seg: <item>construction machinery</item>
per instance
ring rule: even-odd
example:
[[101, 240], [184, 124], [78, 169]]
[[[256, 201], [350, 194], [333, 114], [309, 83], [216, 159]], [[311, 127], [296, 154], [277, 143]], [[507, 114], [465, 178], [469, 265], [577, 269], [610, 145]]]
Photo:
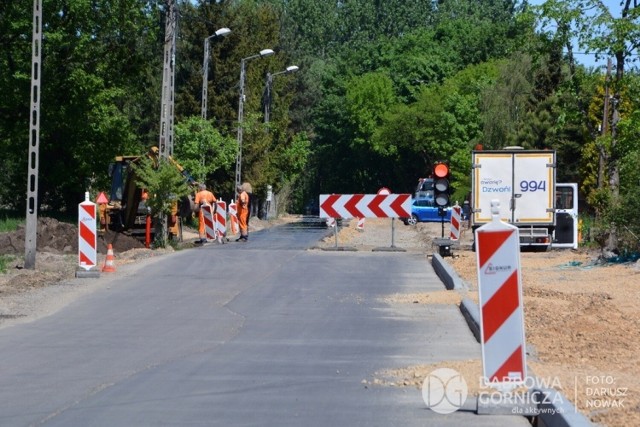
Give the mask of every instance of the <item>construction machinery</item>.
[[[138, 178], [131, 165], [137, 163], [145, 157], [144, 156], [116, 156], [115, 161], [110, 165], [109, 172], [112, 181], [108, 204], [106, 206], [106, 220], [105, 227], [114, 231], [123, 232], [143, 240], [148, 233], [149, 223], [151, 219], [151, 212], [146, 203], [146, 191], [137, 184]], [[193, 199], [185, 197], [174, 204], [171, 214], [168, 218], [168, 232], [170, 237], [181, 238], [181, 218], [189, 217], [193, 211]], [[196, 182], [186, 170], [170, 156], [166, 157], [183, 176], [187, 183], [195, 186]], [[153, 146], [146, 155], [154, 164], [158, 165], [160, 153], [158, 148]]]

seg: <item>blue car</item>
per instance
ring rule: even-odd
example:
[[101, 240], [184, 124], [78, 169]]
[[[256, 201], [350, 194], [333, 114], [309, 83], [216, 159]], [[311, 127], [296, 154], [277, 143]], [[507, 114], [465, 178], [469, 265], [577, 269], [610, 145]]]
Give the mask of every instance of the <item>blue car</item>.
[[[402, 218], [402, 221], [407, 225], [414, 225], [419, 222], [440, 222], [444, 219], [439, 214], [438, 209], [432, 199], [422, 198], [420, 199], [413, 199], [411, 209], [412, 214], [410, 218]], [[451, 208], [447, 207], [445, 209], [444, 222], [451, 222]]]

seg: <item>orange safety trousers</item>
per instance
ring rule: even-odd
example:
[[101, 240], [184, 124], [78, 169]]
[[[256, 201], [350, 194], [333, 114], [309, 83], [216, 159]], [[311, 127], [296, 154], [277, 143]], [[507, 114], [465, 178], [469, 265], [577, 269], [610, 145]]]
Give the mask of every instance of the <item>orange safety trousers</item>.
[[248, 232], [249, 200], [249, 198], [246, 192], [242, 192], [239, 197], [237, 205], [237, 214], [240, 231], [241, 236], [247, 236]]

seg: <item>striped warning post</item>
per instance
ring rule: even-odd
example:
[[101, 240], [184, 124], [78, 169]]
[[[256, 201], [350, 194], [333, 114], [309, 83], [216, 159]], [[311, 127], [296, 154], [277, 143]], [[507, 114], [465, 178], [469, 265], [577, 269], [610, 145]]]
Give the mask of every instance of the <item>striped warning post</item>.
[[499, 220], [499, 206], [493, 215], [493, 220], [476, 230], [478, 280], [481, 330], [481, 342], [483, 362], [483, 376], [486, 383], [491, 386], [508, 388], [522, 384], [526, 378], [526, 364], [524, 322], [521, 279], [519, 235], [516, 227]]
[[96, 266], [97, 260], [96, 204], [89, 200], [89, 193], [85, 192], [85, 201], [79, 204], [78, 227], [78, 244], [79, 266], [85, 270], [89, 270]]
[[228, 213], [230, 221], [231, 231], [232, 234], [237, 234], [239, 231], [237, 213], [237, 206], [233, 199], [229, 205], [229, 208]]
[[201, 206], [201, 210], [202, 209], [205, 226], [205, 234], [207, 240], [215, 240], [215, 232], [214, 219], [213, 215], [212, 206], [206, 203]]
[[461, 216], [461, 207], [456, 203], [452, 208], [451, 216], [450, 229], [450, 236], [451, 240], [459, 240], [460, 236]]
[[226, 202], [220, 200], [216, 202], [217, 208], [215, 215], [215, 225], [216, 235], [219, 241], [222, 242], [224, 237], [226, 237]]
[[336, 226], [336, 222], [335, 218], [330, 217], [326, 219], [326, 223], [327, 227], [332, 228]]
[[362, 231], [364, 231], [365, 218], [363, 216], [362, 218], [358, 218], [357, 227], [356, 225], [357, 230]]

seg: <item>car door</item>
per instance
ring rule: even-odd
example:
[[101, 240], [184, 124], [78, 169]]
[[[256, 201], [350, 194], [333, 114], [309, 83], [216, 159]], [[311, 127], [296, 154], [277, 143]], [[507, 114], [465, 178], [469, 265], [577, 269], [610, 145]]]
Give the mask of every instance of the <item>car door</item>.
[[555, 208], [556, 220], [556, 226], [554, 230], [552, 247], [557, 248], [569, 248], [578, 249], [578, 186], [574, 183], [558, 183], [555, 190], [556, 198]]
[[421, 208], [422, 214], [421, 221], [426, 222], [433, 222], [437, 216], [437, 209], [435, 206], [435, 202], [431, 200], [424, 200], [423, 206]]

